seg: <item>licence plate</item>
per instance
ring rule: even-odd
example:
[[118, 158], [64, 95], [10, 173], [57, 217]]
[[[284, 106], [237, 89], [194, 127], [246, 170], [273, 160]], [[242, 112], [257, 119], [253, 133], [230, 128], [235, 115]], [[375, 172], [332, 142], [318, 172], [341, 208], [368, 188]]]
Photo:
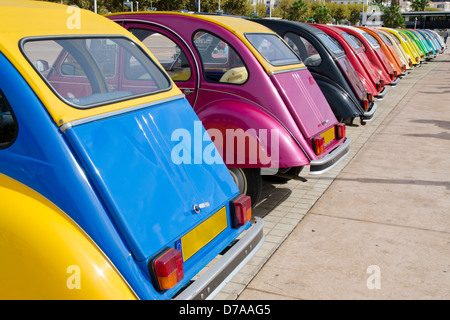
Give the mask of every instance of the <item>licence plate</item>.
[[320, 135], [324, 138], [324, 141], [325, 145], [326, 145], [335, 139], [335, 129], [336, 128], [332, 127]]
[[227, 227], [227, 214], [226, 207], [223, 207], [217, 212], [212, 216], [206, 220], [182, 237], [176, 242], [176, 248], [182, 251], [183, 261], [186, 261], [207, 244], [213, 239]]

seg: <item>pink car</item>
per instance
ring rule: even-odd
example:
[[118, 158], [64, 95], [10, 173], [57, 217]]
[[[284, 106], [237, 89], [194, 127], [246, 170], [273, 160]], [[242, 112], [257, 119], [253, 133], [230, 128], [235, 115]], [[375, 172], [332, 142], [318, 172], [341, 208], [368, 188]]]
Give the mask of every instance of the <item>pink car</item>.
[[[294, 52], [276, 33], [257, 23], [237, 17], [191, 14], [172, 12], [143, 12], [107, 15], [112, 19], [130, 31], [149, 48], [187, 98], [210, 135], [237, 184], [241, 192], [251, 196], [253, 203], [257, 203], [261, 193], [261, 174], [277, 174], [287, 178], [302, 179], [299, 174], [302, 167], [309, 166], [311, 175], [325, 172], [348, 154], [350, 141], [345, 135], [345, 124], [339, 123], [312, 75]], [[185, 140], [186, 144], [191, 144], [195, 154], [195, 137], [191, 141]], [[194, 157], [198, 164], [201, 160], [197, 153]]]

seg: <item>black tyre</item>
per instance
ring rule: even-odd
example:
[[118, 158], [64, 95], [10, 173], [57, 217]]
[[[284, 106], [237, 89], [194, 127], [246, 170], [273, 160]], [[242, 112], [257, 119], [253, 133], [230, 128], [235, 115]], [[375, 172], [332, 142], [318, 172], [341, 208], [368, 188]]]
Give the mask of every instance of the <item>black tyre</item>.
[[262, 179], [259, 168], [229, 168], [230, 173], [239, 189], [240, 193], [250, 196], [253, 208], [260, 200], [262, 191]]

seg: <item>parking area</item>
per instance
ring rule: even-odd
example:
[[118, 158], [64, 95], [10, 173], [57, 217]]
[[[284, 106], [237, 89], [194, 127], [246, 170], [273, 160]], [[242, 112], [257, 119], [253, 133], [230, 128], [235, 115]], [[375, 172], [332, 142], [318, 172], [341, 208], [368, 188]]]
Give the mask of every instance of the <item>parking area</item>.
[[448, 251], [450, 240], [450, 56], [445, 54], [415, 69], [395, 87], [390, 87], [385, 99], [377, 101], [379, 107], [375, 119], [365, 126], [347, 127], [347, 136], [352, 139], [350, 154], [332, 170], [320, 176], [312, 176], [304, 172], [307, 182], [293, 181], [282, 183], [266, 180], [264, 187], [264, 198], [254, 210], [254, 214], [265, 220], [265, 243], [250, 261], [222, 290], [215, 298], [225, 300], [296, 299], [450, 299], [450, 255]]

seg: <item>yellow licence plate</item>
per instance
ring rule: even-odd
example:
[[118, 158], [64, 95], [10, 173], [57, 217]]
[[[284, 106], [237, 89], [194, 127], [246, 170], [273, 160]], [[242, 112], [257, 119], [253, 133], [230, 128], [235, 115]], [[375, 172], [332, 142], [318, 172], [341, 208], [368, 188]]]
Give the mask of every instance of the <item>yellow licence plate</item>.
[[191, 257], [199, 250], [203, 247], [213, 239], [227, 227], [227, 216], [226, 207], [223, 207], [217, 212], [212, 216], [182, 237], [177, 242], [177, 247], [181, 247], [183, 257], [183, 261], [187, 261]]
[[333, 127], [321, 134], [322, 137], [324, 137], [324, 141], [325, 145], [326, 145], [335, 139], [335, 128]]

